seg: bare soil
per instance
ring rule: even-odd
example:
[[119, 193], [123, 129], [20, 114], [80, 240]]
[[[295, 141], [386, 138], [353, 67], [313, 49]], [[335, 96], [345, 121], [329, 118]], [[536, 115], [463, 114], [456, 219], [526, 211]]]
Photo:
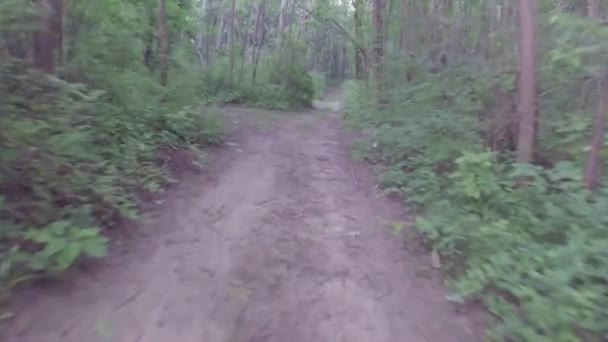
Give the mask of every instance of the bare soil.
[[130, 230], [132, 236], [116, 242], [110, 256], [97, 265], [81, 268], [65, 279], [36, 285], [15, 296], [16, 317], [0, 328], [0, 341], [9, 342], [290, 342], [406, 342], [479, 341], [478, 331], [469, 316], [445, 300], [446, 293], [431, 266], [428, 254], [418, 255], [404, 247], [404, 238], [391, 232], [391, 224], [407, 220], [398, 202], [380, 197], [374, 186], [374, 178], [368, 168], [349, 159], [348, 140], [340, 124], [339, 103], [335, 95], [327, 101], [317, 103], [318, 110], [301, 113], [282, 113], [236, 108], [226, 109], [236, 128], [232, 140], [211, 160], [209, 169], [202, 173], [186, 175], [162, 202], [148, 208], [140, 223]]

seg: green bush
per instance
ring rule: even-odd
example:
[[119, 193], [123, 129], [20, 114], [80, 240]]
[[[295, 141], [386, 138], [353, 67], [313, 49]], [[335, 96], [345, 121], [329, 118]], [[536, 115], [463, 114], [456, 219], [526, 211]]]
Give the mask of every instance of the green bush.
[[302, 67], [301, 69], [289, 69], [284, 85], [286, 89], [286, 94], [290, 107], [298, 109], [312, 107], [312, 103], [314, 98], [315, 92], [314, 86], [312, 78], [306, 70]]
[[314, 94], [314, 98], [318, 100], [323, 99], [327, 91], [328, 86], [327, 83], [327, 78], [325, 74], [318, 72], [314, 71], [309, 73], [313, 81]]
[[[608, 254], [605, 249], [608, 244], [608, 188], [591, 195], [582, 187], [582, 172], [580, 163], [561, 161], [548, 168], [512, 164], [508, 151], [487, 153], [484, 146], [484, 131], [488, 126], [488, 108], [494, 108], [496, 99], [493, 93], [510, 75], [472, 77], [473, 72], [462, 68], [451, 68], [441, 73], [421, 75], [406, 87], [396, 87], [387, 93], [387, 102], [381, 111], [362, 83], [349, 81], [344, 84], [346, 121], [366, 132], [365, 140], [357, 145], [357, 153], [376, 165], [380, 183], [385, 191], [398, 194], [418, 210], [417, 228], [444, 260], [444, 270], [454, 291], [453, 298], [482, 300], [497, 319], [487, 335], [490, 340], [538, 341], [598, 341], [608, 333]], [[557, 140], [580, 152], [586, 125], [574, 125], [560, 118], [549, 127], [566, 127]]]
[[204, 93], [209, 102], [231, 103], [273, 109], [301, 109], [311, 107], [315, 94], [316, 89], [313, 77], [306, 69], [302, 46], [288, 39], [282, 51], [270, 53], [262, 58], [258, 63], [255, 83], [252, 78], [253, 66], [248, 64], [239, 69], [235, 68], [234, 84], [228, 84], [227, 77], [229, 64], [227, 57], [219, 58], [206, 70], [203, 83]]
[[0, 140], [0, 219], [0, 292], [8, 290], [15, 283], [32, 275], [62, 270], [74, 262], [81, 255], [101, 256], [106, 240], [101, 233], [101, 228], [113, 222], [118, 216], [135, 218], [137, 212], [137, 193], [143, 191], [158, 191], [170, 178], [170, 170], [159, 162], [161, 153], [169, 149], [190, 149], [197, 152], [200, 146], [219, 142], [222, 138], [221, 127], [215, 119], [192, 109], [172, 110], [170, 105], [154, 109], [145, 107], [136, 112], [126, 112], [119, 99], [109, 97], [107, 93], [89, 89], [83, 85], [69, 83], [31, 69], [26, 63], [15, 61], [4, 61], [0, 66]]
[[[428, 205], [426, 214], [418, 220], [417, 227], [442, 251], [443, 255], [465, 261], [463, 274], [458, 276], [454, 284], [458, 294], [464, 297], [481, 297], [502, 322], [494, 332], [496, 337], [509, 336], [517, 340], [536, 341], [575, 341], [583, 339], [581, 333], [587, 333], [599, 336], [608, 333], [605, 323], [608, 318], [608, 297], [605, 292], [608, 285], [608, 253], [604, 250], [608, 243], [608, 193], [603, 191], [590, 201], [588, 193], [583, 189], [580, 177], [583, 171], [568, 163], [562, 163], [551, 169], [517, 165], [497, 165], [490, 153], [466, 153], [456, 161], [458, 169], [450, 175], [452, 184], [443, 191], [444, 199]], [[517, 185], [523, 177], [531, 181], [523, 188]]]

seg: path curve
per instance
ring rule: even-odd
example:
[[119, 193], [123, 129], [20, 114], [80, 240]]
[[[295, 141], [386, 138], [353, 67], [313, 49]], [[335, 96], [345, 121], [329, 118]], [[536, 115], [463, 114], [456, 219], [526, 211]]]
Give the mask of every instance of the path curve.
[[[252, 110], [234, 109], [232, 119], [243, 127], [241, 137], [221, 152], [208, 173], [187, 176], [157, 209], [148, 211], [131, 241], [117, 247], [103, 265], [70, 278], [66, 283], [40, 285], [18, 296], [18, 316], [0, 332], [0, 340], [7, 342], [170, 342], [412, 342], [479, 341], [469, 320], [444, 300], [445, 294], [429, 267], [427, 258], [415, 257], [403, 247], [403, 240], [390, 232], [390, 223], [404, 220], [398, 204], [379, 197], [374, 188], [373, 177], [366, 167], [350, 160], [335, 101], [319, 104], [325, 110], [278, 115]], [[274, 123], [253, 124], [266, 115], [273, 115]]]

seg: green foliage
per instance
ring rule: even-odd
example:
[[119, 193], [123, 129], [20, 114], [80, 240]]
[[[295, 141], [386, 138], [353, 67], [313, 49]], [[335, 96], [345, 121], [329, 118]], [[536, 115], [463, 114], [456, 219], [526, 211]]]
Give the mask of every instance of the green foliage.
[[81, 255], [85, 255], [93, 257], [102, 257], [106, 255], [106, 245], [107, 239], [101, 236], [99, 229], [93, 228], [85, 228], [72, 226], [70, 221], [56, 221], [46, 227], [28, 231], [24, 236], [27, 240], [35, 243], [39, 245], [40, 250], [31, 255], [29, 267], [34, 270], [55, 271], [60, 271], [64, 270], [73, 264]]
[[[138, 194], [159, 191], [171, 180], [172, 171], [165, 158], [175, 150], [190, 150], [194, 156], [202, 156], [201, 147], [221, 142], [224, 131], [217, 118], [199, 109], [196, 103], [203, 90], [201, 73], [196, 55], [189, 46], [190, 42], [179, 37], [178, 32], [189, 27], [185, 2], [168, 2], [167, 11], [175, 35], [172, 40], [170, 78], [169, 87], [159, 86], [155, 57], [147, 67], [143, 62], [147, 39], [154, 34], [154, 13], [146, 12], [157, 2], [145, 0], [137, 1], [114, 0], [101, 2], [72, 1], [64, 24], [80, 33], [72, 36], [66, 30], [65, 61], [57, 61], [57, 75], [48, 75], [34, 69], [29, 61], [10, 57], [30, 37], [24, 34], [39, 28], [40, 9], [13, 1], [3, 1], [0, 6], [0, 35], [0, 126], [0, 281], [0, 297], [6, 296], [15, 285], [28, 279], [62, 271], [78, 261], [80, 257], [102, 257], [105, 253], [107, 240], [102, 233], [103, 228], [114, 224], [119, 217], [136, 218], [138, 213]], [[16, 10], [11, 17], [4, 16], [6, 8]], [[10, 53], [5, 57], [5, 46]]]
[[[608, 298], [605, 293], [607, 281], [608, 257], [604, 250], [608, 242], [607, 223], [608, 195], [603, 191], [590, 201], [580, 181], [581, 170], [568, 163], [562, 163], [552, 169], [515, 165], [497, 165], [489, 153], [467, 153], [457, 160], [458, 169], [451, 175], [452, 184], [444, 194], [444, 200], [428, 205], [426, 214], [418, 222], [419, 229], [438, 246], [446, 256], [453, 256], [465, 261], [463, 274], [457, 277], [454, 285], [459, 294], [466, 297], [482, 297], [492, 312], [503, 321], [493, 332], [496, 336], [510, 336], [518, 340], [543, 341], [571, 341], [582, 340], [580, 332], [597, 335], [608, 334], [606, 326]], [[527, 186], [517, 187], [523, 176], [530, 182]]]
[[325, 95], [327, 91], [328, 86], [327, 83], [327, 78], [325, 74], [318, 72], [314, 71], [309, 73], [311, 77], [313, 82], [314, 94], [314, 98], [318, 100], [322, 99]]
[[271, 53], [261, 60], [257, 69], [255, 84], [252, 79], [253, 65], [246, 65], [237, 72], [235, 84], [228, 84], [226, 77], [228, 70], [228, 58], [222, 57], [215, 61], [206, 72], [204, 91], [210, 102], [232, 103], [272, 109], [301, 109], [311, 107], [316, 94], [316, 90], [313, 75], [307, 71], [302, 57], [303, 53], [302, 47], [294, 42], [287, 41], [283, 50]]
[[[487, 152], [484, 146], [484, 131], [493, 117], [487, 110], [497, 106], [494, 92], [510, 82], [509, 75], [479, 75], [463, 67], [453, 67], [436, 74], [418, 74], [417, 79], [404, 87], [395, 87], [388, 93], [385, 107], [380, 111], [364, 84], [351, 81], [344, 84], [346, 121], [364, 130], [366, 139], [358, 144], [355, 152], [377, 165], [379, 181], [385, 191], [398, 194], [420, 211], [416, 227], [442, 256], [444, 270], [449, 277], [456, 297], [481, 299], [498, 320], [487, 336], [491, 340], [546, 341], [594, 341], [607, 334], [608, 305], [607, 286], [608, 254], [604, 251], [608, 243], [608, 188], [591, 195], [582, 186], [581, 158], [556, 162], [549, 168], [512, 163], [508, 152]], [[550, 126], [554, 133], [549, 141], [543, 134], [543, 153], [561, 156], [580, 155], [587, 137], [588, 118], [556, 115]]]
[[[100, 246], [105, 242], [92, 227], [111, 222], [116, 216], [135, 217], [137, 211], [136, 190], [156, 191], [169, 180], [170, 170], [159, 162], [159, 154], [169, 148], [187, 148], [197, 151], [202, 144], [218, 143], [222, 137], [222, 129], [217, 120], [191, 108], [173, 111], [166, 107], [153, 112], [149, 109], [134, 113], [122, 112], [120, 106], [102, 102], [108, 99], [104, 92], [88, 90], [84, 85], [71, 84], [33, 70], [23, 63], [12, 61], [0, 65], [0, 93], [9, 95], [0, 98], [0, 125], [3, 129], [0, 133], [0, 190], [5, 196], [4, 204], [0, 208], [0, 219], [4, 226], [0, 234], [0, 253], [16, 252], [18, 259], [25, 259], [25, 254], [29, 252], [32, 259], [26, 264], [17, 264], [33, 271], [62, 269], [70, 265], [82, 254], [94, 256], [102, 255]], [[20, 241], [26, 241], [41, 245], [41, 249], [25, 250], [12, 248]], [[90, 213], [88, 223], [83, 226], [70, 223], [80, 216], [83, 209]], [[2, 287], [14, 279], [2, 277]]]

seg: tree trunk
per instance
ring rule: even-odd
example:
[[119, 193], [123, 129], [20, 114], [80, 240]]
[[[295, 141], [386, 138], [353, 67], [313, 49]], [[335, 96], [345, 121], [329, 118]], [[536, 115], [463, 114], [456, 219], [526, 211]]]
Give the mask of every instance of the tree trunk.
[[373, 81], [377, 94], [378, 100], [381, 105], [384, 101], [384, 82], [383, 67], [384, 45], [384, 39], [383, 34], [384, 30], [383, 19], [384, 0], [372, 0], [372, 20], [374, 31], [373, 60]]
[[208, 65], [212, 65], [212, 45], [214, 41], [212, 35], [213, 28], [217, 22], [217, 18], [215, 12], [213, 8], [213, 4], [212, 0], [207, 0], [207, 6], [205, 14], [202, 21], [206, 23], [205, 44], [203, 53], [206, 61], [207, 61]]
[[536, 66], [536, 62], [537, 6], [537, 0], [520, 0], [519, 5], [520, 24], [519, 45], [519, 68], [518, 87], [519, 95], [518, 112], [519, 126], [517, 156], [517, 161], [521, 163], [528, 163], [532, 162], [535, 145], [537, 126], [537, 112], [536, 93], [537, 89]]
[[235, 12], [236, 0], [232, 0], [231, 3], [229, 25], [229, 45], [230, 49], [229, 56], [229, 64], [228, 81], [228, 85], [232, 86], [234, 82], [234, 69], [236, 48], [235, 41], [235, 17], [236, 13]]
[[35, 34], [35, 44], [34, 63], [36, 67], [48, 73], [53, 73], [55, 68], [54, 55], [57, 49], [61, 46], [62, 18], [62, 4], [61, 0], [45, 0], [41, 2], [42, 10], [46, 13], [45, 18], [45, 29]]
[[[153, 29], [145, 33], [144, 39], [143, 62], [146, 67], [152, 72], [154, 68], [154, 47], [155, 39]], [[146, 9], [146, 13], [150, 27], [154, 28], [156, 20], [155, 15], [153, 9]]]
[[157, 32], [159, 48], [160, 70], [160, 81], [161, 85], [166, 86], [168, 85], [169, 73], [169, 35], [168, 26], [166, 20], [166, 13], [165, 0], [158, 0], [157, 17]]
[[266, 0], [261, 0], [259, 5], [256, 19], [255, 28], [254, 45], [252, 53], [252, 84], [255, 85], [257, 76], [257, 68], [261, 52], [264, 42], [265, 38], [264, 27], [263, 22], [265, 18], [265, 6]]
[[588, 17], [593, 18], [598, 18], [599, 16], [599, 0], [587, 0], [587, 13]]
[[206, 41], [207, 37], [205, 37], [205, 33], [206, 29], [204, 24], [208, 1], [206, 0], [201, 0], [199, 3], [199, 23], [197, 34], [196, 33], [195, 45], [200, 62], [203, 67], [207, 61], [205, 57], [206, 51]]
[[353, 0], [352, 3], [354, 10], [355, 39], [355, 76], [357, 80], [361, 80], [366, 79], [364, 69], [364, 62], [365, 54], [362, 48], [363, 40], [364, 42], [363, 36], [362, 13], [364, 4], [363, 0]]
[[60, 61], [61, 65], [66, 65], [70, 61], [70, 57], [71, 53], [70, 48], [74, 39], [73, 32], [70, 31], [70, 19], [72, 4], [73, 0], [63, 0], [61, 8], [62, 12], [61, 17], [61, 23], [60, 47]]
[[[599, 79], [599, 104], [594, 119], [591, 145], [589, 155], [587, 160], [584, 178], [584, 184], [587, 189], [594, 191], [598, 186], [600, 178], [601, 154], [604, 142], [605, 128], [605, 117], [608, 106], [608, 71]], [[587, 13], [590, 18], [594, 19], [598, 19], [598, 0], [588, 0], [587, 5]]]
[[584, 183], [587, 188], [592, 191], [596, 189], [600, 179], [601, 152], [602, 152], [605, 130], [605, 117], [608, 106], [608, 98], [607, 75], [600, 83], [599, 104], [595, 116], [593, 126], [592, 140], [584, 177]]
[[399, 46], [399, 50], [402, 54], [402, 55], [407, 57], [407, 27], [406, 23], [408, 11], [408, 0], [402, 0], [401, 4], [400, 13], [400, 29]]
[[215, 48], [216, 53], [217, 53], [222, 49], [223, 45], [223, 40], [224, 34], [223, 36], [225, 25], [225, 15], [221, 15], [220, 19], [220, 23], [219, 23], [217, 36]]
[[278, 33], [281, 34], [283, 29], [286, 25], [286, 20], [285, 18], [287, 14], [288, 2], [288, 0], [281, 0], [280, 4], [279, 13], [278, 29]]
[[281, 0], [280, 4], [277, 30], [277, 36], [279, 39], [279, 44], [280, 50], [284, 50], [283, 49], [285, 45], [286, 39], [285, 39], [287, 35], [285, 31], [285, 27], [287, 26], [287, 18], [289, 7], [289, 0]]

